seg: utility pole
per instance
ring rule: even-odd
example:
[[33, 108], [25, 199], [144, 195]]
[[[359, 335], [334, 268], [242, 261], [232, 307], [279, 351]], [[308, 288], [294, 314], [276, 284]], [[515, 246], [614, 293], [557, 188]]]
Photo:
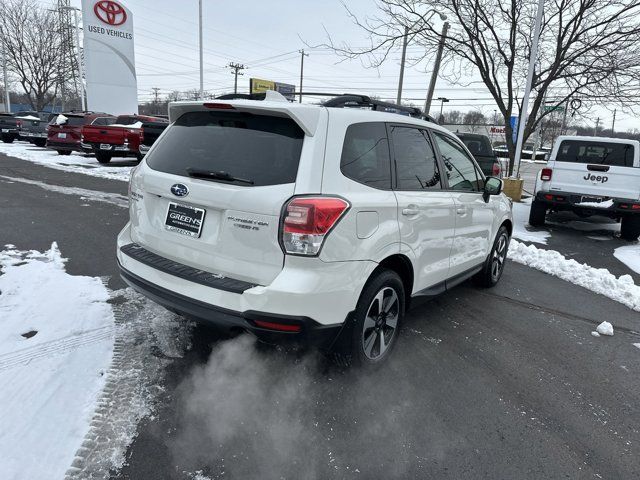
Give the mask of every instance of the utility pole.
[[399, 81], [397, 95], [397, 100], [396, 102], [399, 106], [401, 103], [403, 84], [404, 73], [406, 56], [406, 51], [408, 42], [409, 28], [408, 26], [405, 26], [401, 59], [400, 73], [399, 77]]
[[158, 96], [160, 88], [156, 87], [152, 87], [153, 95], [154, 95], [155, 113], [157, 114], [159, 113], [158, 100]]
[[303, 80], [304, 64], [304, 57], [310, 55], [305, 53], [304, 49], [298, 51], [301, 55], [300, 77], [300, 90], [299, 103], [302, 103]]
[[595, 127], [594, 130], [593, 136], [597, 136], [598, 133], [597, 132], [600, 120], [599, 116], [596, 121]]
[[237, 93], [237, 85], [238, 75], [242, 75], [244, 74], [239, 71], [246, 69], [246, 68], [243, 64], [233, 63], [229, 63], [228, 67], [232, 69], [233, 71], [234, 72], [230, 72], [235, 75], [234, 84], [234, 93]]
[[443, 25], [443, 29], [441, 35], [437, 53], [428, 90], [427, 96], [425, 102], [424, 112], [427, 116], [430, 110], [435, 87], [440, 66], [444, 47], [447, 34], [449, 27], [449, 23], [445, 21]]
[[612, 131], [612, 135], [614, 134], [614, 130], [616, 117], [617, 109], [614, 109], [612, 124], [611, 131]]
[[202, 0], [199, 0], [199, 72], [200, 88], [199, 90], [200, 100], [203, 100], [204, 93], [203, 80], [203, 27], [202, 23], [203, 19], [202, 10]]
[[2, 45], [2, 51], [3, 75], [4, 89], [5, 97], [4, 101], [5, 105], [5, 111], [10, 113], [10, 99], [8, 86], [7, 71], [7, 65], [5, 47], [3, 42]]
[[84, 72], [82, 60], [80, 40], [79, 29], [78, 9], [72, 7], [74, 12], [74, 16], [76, 35], [77, 53], [77, 57], [79, 73], [80, 90], [82, 110], [85, 111], [87, 110], [85, 90], [84, 83]]

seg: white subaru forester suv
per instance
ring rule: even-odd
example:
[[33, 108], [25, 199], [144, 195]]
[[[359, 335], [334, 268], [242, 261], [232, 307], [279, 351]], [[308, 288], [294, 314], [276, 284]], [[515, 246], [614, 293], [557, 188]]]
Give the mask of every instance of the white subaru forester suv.
[[169, 109], [170, 125], [132, 174], [130, 182], [130, 221], [118, 236], [117, 255], [122, 278], [133, 288], [167, 308], [188, 317], [231, 330], [245, 330], [270, 343], [293, 340], [325, 350], [348, 352], [357, 364], [376, 364], [387, 358], [398, 337], [400, 327], [411, 297], [438, 294], [472, 276], [483, 286], [495, 286], [503, 271], [512, 228], [511, 202], [502, 194], [502, 180], [484, 177], [470, 153], [454, 135], [438, 125], [409, 116], [361, 108], [343, 108], [293, 103], [270, 91], [265, 101], [241, 100], [172, 103]]

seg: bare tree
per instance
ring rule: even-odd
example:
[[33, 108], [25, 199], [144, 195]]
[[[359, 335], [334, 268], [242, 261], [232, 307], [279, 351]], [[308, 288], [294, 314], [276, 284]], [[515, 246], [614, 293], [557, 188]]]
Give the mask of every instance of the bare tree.
[[486, 123], [486, 119], [485, 115], [481, 112], [476, 110], [473, 110], [466, 113], [463, 118], [463, 123], [467, 125], [482, 125]]
[[[521, 100], [532, 43], [535, 3], [518, 0], [377, 0], [378, 15], [360, 19], [345, 6], [353, 21], [370, 36], [370, 44], [367, 48], [353, 49], [345, 44], [336, 44], [329, 35], [329, 46], [347, 58], [366, 57], [371, 67], [380, 66], [401, 43], [405, 26], [413, 26], [414, 42], [424, 47], [424, 55], [411, 59], [416, 63], [435, 51], [440, 35], [433, 24], [423, 21], [426, 10], [434, 8], [446, 14], [452, 25], [446, 37], [443, 76], [453, 83], [464, 84], [463, 80], [478, 74], [495, 101], [506, 128], [505, 137], [511, 159], [509, 171], [511, 175], [515, 150], [509, 117], [520, 115]], [[571, 99], [580, 98], [586, 108], [589, 103], [615, 104], [627, 109], [639, 104], [640, 52], [640, 2], [636, 0], [545, 0], [543, 24], [540, 36], [540, 47], [525, 134], [526, 140], [548, 113], [541, 111], [544, 97], [552, 105], [567, 105]]]
[[9, 69], [28, 97], [32, 108], [41, 110], [54, 99], [57, 93], [59, 77], [58, 70], [60, 64], [61, 50], [60, 34], [55, 13], [44, 8], [34, 0], [3, 0], [0, 4], [0, 39], [5, 49], [7, 62]]
[[457, 125], [455, 124], [460, 124], [462, 123], [463, 115], [461, 111], [455, 110], [450, 110], [448, 111], [443, 113], [443, 123], [448, 124]]

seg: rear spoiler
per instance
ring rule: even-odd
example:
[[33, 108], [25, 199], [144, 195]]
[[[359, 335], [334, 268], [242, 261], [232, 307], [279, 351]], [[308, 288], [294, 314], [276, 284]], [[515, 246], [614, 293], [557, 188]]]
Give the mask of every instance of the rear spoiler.
[[214, 99], [206, 102], [199, 101], [173, 102], [169, 104], [169, 120], [172, 124], [185, 113], [196, 111], [207, 111], [216, 110], [221, 112], [233, 110], [233, 111], [290, 118], [304, 131], [307, 136], [314, 136], [324, 109], [302, 104], [291, 103], [286, 100], [282, 101], [274, 95], [267, 94], [265, 101], [237, 99], [229, 100]]

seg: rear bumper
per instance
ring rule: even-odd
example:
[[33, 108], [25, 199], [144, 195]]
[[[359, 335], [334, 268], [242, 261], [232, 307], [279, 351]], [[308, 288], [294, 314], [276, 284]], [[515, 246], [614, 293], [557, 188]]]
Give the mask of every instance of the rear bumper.
[[[121, 278], [132, 288], [143, 295], [169, 310], [202, 323], [206, 323], [230, 331], [235, 329], [247, 331], [263, 341], [276, 344], [297, 344], [331, 351], [342, 333], [345, 323], [331, 325], [323, 325], [308, 317], [302, 316], [295, 316], [256, 311], [248, 311], [240, 312], [216, 306], [190, 298], [154, 284], [137, 276], [119, 264]], [[279, 329], [290, 329], [290, 331], [284, 331], [260, 327], [274, 325]]]
[[[169, 309], [200, 321], [217, 325], [223, 328], [238, 328], [250, 331], [262, 339], [276, 343], [292, 341], [325, 349], [330, 348], [335, 340], [341, 343], [351, 335], [343, 333], [351, 327], [350, 319], [365, 282], [378, 264], [365, 261], [343, 262], [324, 262], [317, 258], [311, 259], [295, 257], [287, 258], [284, 268], [268, 285], [257, 285], [240, 280], [217, 276], [163, 257], [138, 246], [132, 248], [131, 227], [128, 223], [118, 237], [117, 257], [122, 277], [132, 288]], [[277, 331], [282, 324], [298, 327], [298, 331]], [[135, 249], [139, 247], [143, 252], [136, 254]], [[277, 324], [275, 329], [269, 328], [272, 323]]]
[[80, 144], [79, 142], [75, 143], [76, 142], [59, 142], [55, 141], [47, 140], [46, 147], [53, 150], [70, 151], [81, 151]]
[[[112, 154], [115, 156], [135, 156], [138, 152], [130, 149], [130, 146], [127, 144], [113, 144], [90, 142], [84, 142], [82, 145], [83, 149], [95, 153], [99, 152]], [[109, 148], [102, 148], [101, 145], [109, 145]]]
[[590, 196], [578, 193], [564, 192], [551, 190], [549, 191], [537, 191], [535, 198], [536, 202], [545, 204], [547, 208], [559, 211], [572, 211], [584, 215], [598, 215], [613, 218], [619, 218], [631, 214], [640, 214], [640, 201], [620, 198], [602, 197], [601, 206], [596, 202], [588, 202]]

